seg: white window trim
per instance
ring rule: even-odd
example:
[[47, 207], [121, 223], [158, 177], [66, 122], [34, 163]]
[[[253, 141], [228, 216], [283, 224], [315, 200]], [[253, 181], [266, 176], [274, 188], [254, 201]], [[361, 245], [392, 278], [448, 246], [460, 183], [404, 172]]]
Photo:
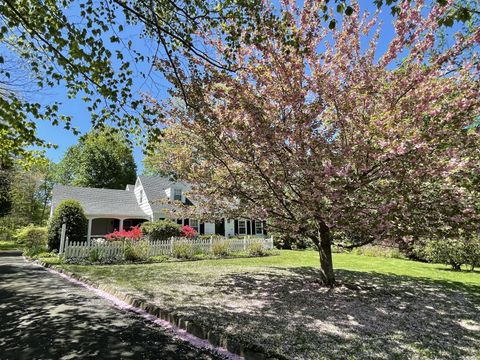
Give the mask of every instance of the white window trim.
[[[238, 220], [238, 234], [241, 235], [247, 235], [247, 220]], [[242, 222], [244, 225], [244, 232], [241, 232], [240, 225]]]
[[[255, 235], [263, 235], [263, 221], [257, 221], [259, 220], [255, 221]], [[258, 227], [256, 226], [260, 225], [260, 232], [257, 231]]]
[[139, 203], [142, 204], [143, 204], [143, 190], [141, 189], [139, 193]]
[[[189, 222], [189, 226], [196, 230], [198, 234], [199, 230], [199, 226], [200, 224], [198, 219], [190, 219]], [[196, 222], [196, 226], [193, 226], [192, 222]]]

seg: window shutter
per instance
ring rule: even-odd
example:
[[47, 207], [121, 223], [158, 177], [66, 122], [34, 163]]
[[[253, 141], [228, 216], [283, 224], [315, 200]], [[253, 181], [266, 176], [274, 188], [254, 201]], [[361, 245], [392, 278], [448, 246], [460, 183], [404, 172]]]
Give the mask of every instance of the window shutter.
[[263, 231], [264, 235], [267, 235], [266, 225], [266, 221], [263, 221]]
[[201, 235], [205, 233], [205, 225], [202, 221], [202, 223], [200, 223], [200, 229], [199, 227], [200, 235]]
[[187, 226], [189, 225], [189, 219], [187, 218], [185, 219], [184, 220], [184, 225]]
[[251, 224], [252, 228], [250, 229], [252, 229], [251, 233], [252, 235], [256, 235], [255, 220], [252, 220], [251, 222], [252, 226]]
[[177, 219], [177, 224], [182, 225], [182, 219]]
[[238, 233], [238, 221], [236, 218], [234, 221], [234, 234], [237, 235]]
[[249, 220], [246, 221], [247, 231], [247, 235], [252, 235], [251, 226], [251, 221]]

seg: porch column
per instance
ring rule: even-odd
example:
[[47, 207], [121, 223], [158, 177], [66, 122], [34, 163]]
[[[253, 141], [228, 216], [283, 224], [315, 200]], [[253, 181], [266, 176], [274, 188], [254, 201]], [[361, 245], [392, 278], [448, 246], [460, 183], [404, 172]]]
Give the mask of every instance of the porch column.
[[87, 240], [87, 244], [90, 245], [91, 241], [91, 234], [92, 224], [92, 220], [90, 217], [88, 220]]
[[122, 231], [123, 229], [123, 225], [124, 219], [120, 219], [119, 227], [119, 231]]

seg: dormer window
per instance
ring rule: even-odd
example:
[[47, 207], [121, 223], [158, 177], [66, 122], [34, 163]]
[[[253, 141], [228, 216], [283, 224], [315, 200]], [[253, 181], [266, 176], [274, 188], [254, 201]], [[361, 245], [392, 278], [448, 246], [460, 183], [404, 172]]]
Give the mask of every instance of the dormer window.
[[181, 201], [182, 199], [182, 190], [180, 189], [174, 189], [173, 201], [174, 200], [176, 200]]

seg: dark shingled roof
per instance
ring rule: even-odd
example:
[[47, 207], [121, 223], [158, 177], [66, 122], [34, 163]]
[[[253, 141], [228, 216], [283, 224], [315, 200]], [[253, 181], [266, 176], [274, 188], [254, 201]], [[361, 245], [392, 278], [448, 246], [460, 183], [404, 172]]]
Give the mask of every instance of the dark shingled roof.
[[62, 200], [71, 199], [77, 200], [82, 206], [86, 215], [90, 216], [95, 215], [110, 215], [140, 217], [145, 217], [149, 216], [139, 207], [133, 191], [80, 187], [55, 185], [52, 194], [52, 206], [54, 210]]

